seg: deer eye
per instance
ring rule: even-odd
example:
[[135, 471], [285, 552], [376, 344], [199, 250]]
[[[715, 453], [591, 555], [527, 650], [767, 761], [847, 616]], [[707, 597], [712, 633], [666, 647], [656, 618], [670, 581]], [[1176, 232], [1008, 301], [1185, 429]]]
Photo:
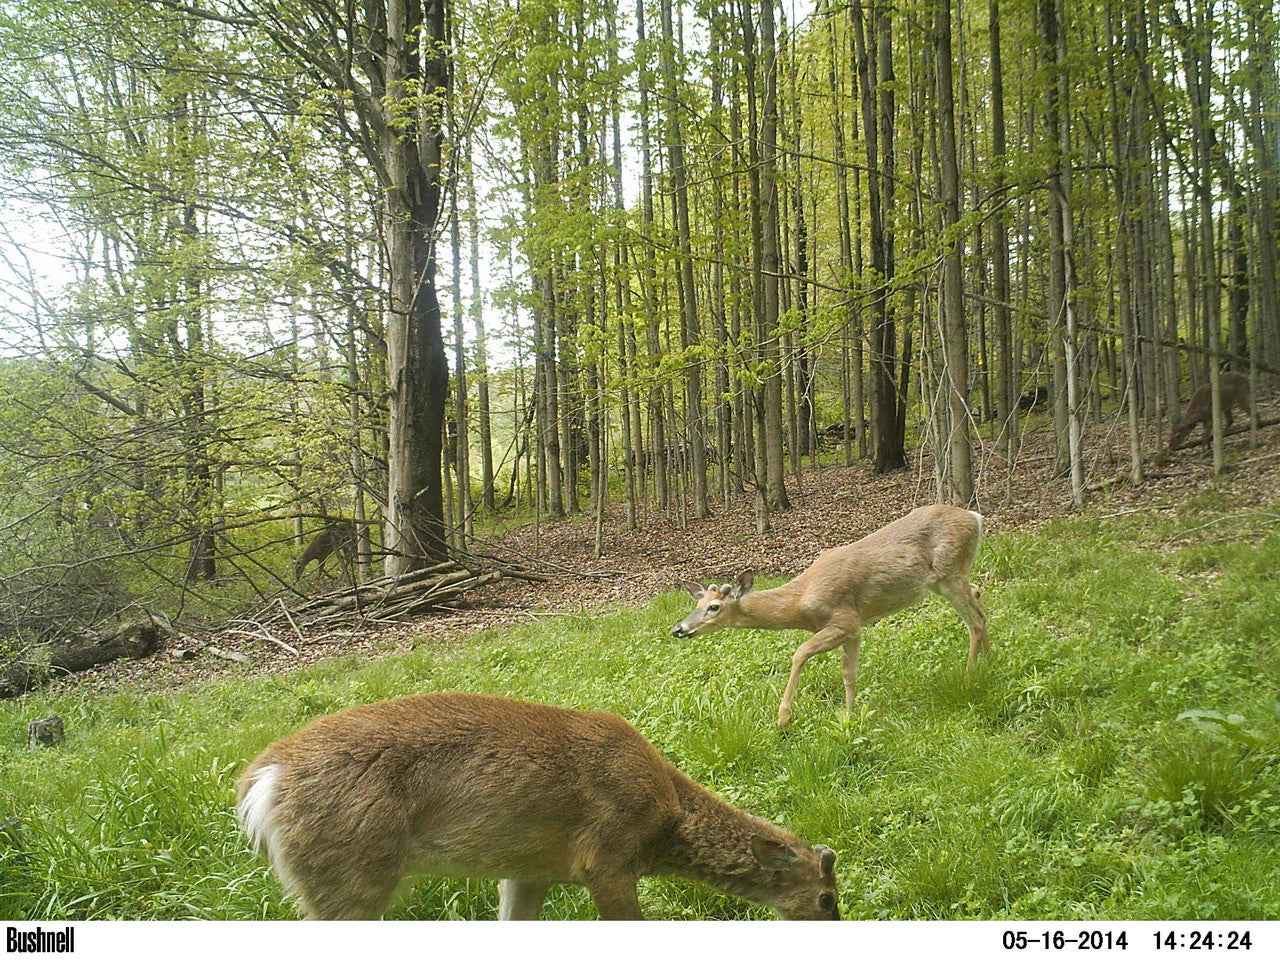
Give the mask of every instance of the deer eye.
[[836, 903], [834, 895], [830, 893], [823, 893], [818, 900], [819, 909], [828, 913], [834, 910]]
[[707, 612], [712, 614], [717, 613], [720, 609], [721, 605], [717, 602], [713, 602], [707, 606]]

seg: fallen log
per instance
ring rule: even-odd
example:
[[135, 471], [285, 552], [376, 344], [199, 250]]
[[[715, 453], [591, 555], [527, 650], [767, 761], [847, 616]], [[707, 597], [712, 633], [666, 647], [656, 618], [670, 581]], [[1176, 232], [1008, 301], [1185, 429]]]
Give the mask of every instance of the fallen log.
[[[1184, 449], [1199, 446], [1208, 446], [1212, 441], [1212, 434], [1208, 431], [1204, 431], [1199, 439], [1193, 442], [1184, 440], [1176, 444], [1170, 444], [1169, 451], [1174, 452]], [[1251, 429], [1247, 417], [1244, 422], [1224, 428], [1223, 434], [1224, 438], [1244, 433]], [[1258, 423], [1259, 429], [1280, 424], [1280, 417], [1264, 419], [1260, 417]]]
[[40, 686], [56, 676], [79, 672], [121, 658], [141, 659], [157, 651], [170, 630], [167, 624], [149, 615], [123, 623], [106, 632], [85, 631], [50, 642], [31, 644], [19, 650], [0, 673], [0, 698], [9, 698]]

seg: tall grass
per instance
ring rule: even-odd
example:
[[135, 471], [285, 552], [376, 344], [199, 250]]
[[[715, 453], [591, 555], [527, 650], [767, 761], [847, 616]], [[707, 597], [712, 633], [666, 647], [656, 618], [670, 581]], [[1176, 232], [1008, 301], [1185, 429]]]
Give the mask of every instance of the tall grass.
[[[843, 914], [858, 918], [1262, 918], [1280, 915], [1280, 876], [1274, 856], [1280, 827], [1280, 724], [1277, 720], [1280, 536], [1261, 522], [1193, 508], [1173, 521], [1083, 519], [987, 538], [979, 564], [994, 652], [967, 678], [965, 629], [946, 603], [936, 598], [865, 632], [858, 710], [846, 716], [835, 655], [809, 662], [790, 732], [780, 736], [772, 724], [798, 634], [732, 630], [696, 640], [671, 639], [668, 627], [686, 613], [687, 596], [667, 593], [645, 607], [552, 618], [482, 636], [445, 654], [427, 647], [377, 660], [336, 659], [286, 675], [251, 677], [241, 672], [183, 692], [63, 693], [0, 706], [0, 823], [0, 916], [8, 918], [265, 918], [294, 916], [262, 862], [248, 852], [234, 822], [232, 785], [241, 766], [267, 743], [314, 717], [349, 705], [429, 690], [465, 689], [620, 713], [645, 733], [673, 762], [730, 800], [839, 851]], [[427, 879], [415, 884], [389, 915], [402, 918], [493, 917], [496, 883]], [[684, 881], [650, 880], [640, 890], [648, 915], [663, 918], [761, 918], [768, 913]], [[65, 719], [68, 741], [55, 750], [28, 751], [24, 723], [53, 711]], [[582, 890], [556, 890], [545, 915], [581, 919], [595, 914]]]

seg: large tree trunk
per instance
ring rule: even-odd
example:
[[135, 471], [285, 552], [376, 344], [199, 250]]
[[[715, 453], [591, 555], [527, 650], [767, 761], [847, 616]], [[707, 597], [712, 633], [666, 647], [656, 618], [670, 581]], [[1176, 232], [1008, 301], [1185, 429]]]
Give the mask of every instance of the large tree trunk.
[[895, 381], [897, 350], [894, 313], [889, 294], [894, 274], [893, 206], [895, 175], [893, 128], [896, 111], [893, 90], [894, 77], [889, 15], [882, 3], [874, 7], [869, 21], [859, 0], [853, 0], [853, 16], [868, 174], [868, 193], [870, 200], [870, 240], [873, 271], [879, 283], [875, 296], [871, 329], [872, 411], [874, 434], [874, 460], [876, 473], [885, 473], [906, 466], [904, 435], [899, 428], [898, 391]]
[[1054, 367], [1054, 418], [1058, 470], [1071, 476], [1073, 502], [1078, 506], [1083, 500], [1083, 479], [1079, 440], [1077, 346], [1072, 257], [1072, 229], [1070, 199], [1068, 103], [1067, 99], [1065, 26], [1057, 0], [1040, 0], [1040, 17], [1045, 56], [1056, 68], [1046, 75], [1045, 127], [1052, 158], [1049, 174], [1049, 286], [1048, 309]]
[[1257, 348], [1250, 357], [1266, 364], [1272, 372], [1268, 378], [1273, 386], [1280, 381], [1280, 327], [1280, 252], [1280, 230], [1276, 221], [1280, 213], [1280, 83], [1276, 68], [1276, 17], [1274, 5], [1260, 0], [1248, 2], [1249, 38], [1249, 120], [1247, 132], [1255, 157], [1256, 198], [1254, 204], [1254, 232], [1257, 266], [1254, 271], [1255, 309], [1251, 325]]
[[[388, 121], [382, 140], [389, 182], [387, 189], [390, 239], [391, 300], [388, 315], [389, 442], [386, 573], [393, 576], [409, 572], [445, 555], [442, 482], [442, 425], [448, 389], [448, 363], [442, 335], [436, 284], [435, 230], [440, 212], [440, 160], [443, 137], [441, 116], [426, 116], [407, 130]], [[449, 66], [445, 47], [444, 0], [429, 0], [425, 12], [416, 0], [388, 0], [386, 59], [388, 112], [397, 117], [405, 99], [448, 89]], [[420, 65], [425, 50], [425, 69]]]
[[1200, 296], [1203, 307], [1203, 337], [1213, 408], [1213, 462], [1215, 474], [1220, 474], [1225, 466], [1222, 442], [1223, 422], [1219, 384], [1218, 354], [1220, 349], [1221, 289], [1215, 245], [1213, 175], [1216, 136], [1212, 128], [1210, 83], [1211, 66], [1205, 35], [1209, 30], [1207, 19], [1203, 18], [1198, 22], [1182, 23], [1175, 21], [1175, 29], [1183, 48], [1186, 88], [1191, 107], [1195, 152], [1194, 190], [1197, 208]]

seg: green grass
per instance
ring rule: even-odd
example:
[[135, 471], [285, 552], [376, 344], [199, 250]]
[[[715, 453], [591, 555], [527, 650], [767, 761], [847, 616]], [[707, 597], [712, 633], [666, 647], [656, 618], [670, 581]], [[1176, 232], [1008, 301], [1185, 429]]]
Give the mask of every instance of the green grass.
[[[126, 689], [104, 695], [71, 692], [0, 706], [0, 818], [19, 822], [0, 832], [0, 917], [29, 919], [293, 917], [263, 863], [247, 851], [233, 819], [233, 782], [244, 763], [270, 741], [321, 714], [358, 703], [431, 690], [464, 689], [618, 712], [637, 726], [675, 763], [726, 798], [839, 851], [843, 914], [856, 918], [1257, 919], [1280, 915], [1280, 876], [1274, 856], [1280, 832], [1280, 726], [1276, 711], [1280, 671], [1280, 534], [1271, 518], [1233, 515], [1223, 504], [1204, 501], [1171, 520], [1085, 518], [987, 538], [978, 568], [994, 653], [967, 679], [965, 628], [944, 601], [934, 598], [866, 632], [857, 711], [846, 716], [836, 655], [815, 658], [804, 673], [791, 731], [781, 736], [772, 725], [798, 634], [731, 630], [693, 641], [671, 639], [668, 627], [687, 612], [687, 595], [669, 592], [644, 607], [553, 618], [483, 636], [448, 654], [426, 647], [372, 662], [341, 658], [286, 675], [226, 678], [172, 695]], [[400, 918], [493, 917], [497, 884], [424, 878], [413, 885], [389, 915]], [[648, 915], [660, 918], [739, 918], [771, 915], [690, 882], [646, 880], [640, 893]], [[55, 750], [28, 751], [24, 723], [54, 712], [64, 717], [69, 737]], [[595, 914], [582, 890], [556, 890], [544, 915], [584, 919]]]

